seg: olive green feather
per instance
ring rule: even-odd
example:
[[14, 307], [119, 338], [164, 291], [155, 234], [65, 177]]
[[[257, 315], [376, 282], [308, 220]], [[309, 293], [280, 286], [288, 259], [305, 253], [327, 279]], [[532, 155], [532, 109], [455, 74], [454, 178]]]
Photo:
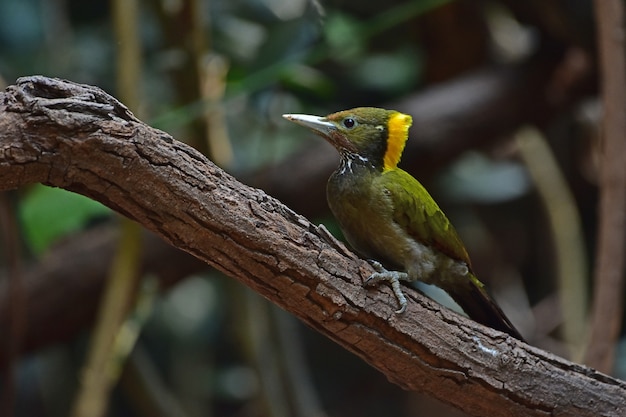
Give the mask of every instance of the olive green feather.
[[411, 236], [418, 241], [428, 246], [433, 247], [453, 259], [465, 262], [470, 268], [470, 260], [467, 252], [455, 229], [434, 200], [423, 186], [413, 177], [402, 169], [396, 169], [387, 171], [375, 179], [379, 187], [386, 189], [393, 204], [393, 220], [397, 223]]

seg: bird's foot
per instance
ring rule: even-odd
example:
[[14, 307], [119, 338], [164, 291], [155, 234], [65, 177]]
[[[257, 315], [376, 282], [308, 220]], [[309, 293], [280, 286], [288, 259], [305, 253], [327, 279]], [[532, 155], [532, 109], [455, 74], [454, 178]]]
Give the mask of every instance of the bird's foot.
[[407, 304], [407, 300], [402, 291], [400, 285], [400, 280], [408, 281], [408, 277], [407, 273], [396, 271], [387, 271], [379, 262], [372, 260], [368, 261], [376, 271], [366, 279], [365, 284], [371, 286], [379, 283], [382, 281], [388, 281], [400, 305], [400, 309], [395, 311], [396, 314], [401, 314], [406, 310]]

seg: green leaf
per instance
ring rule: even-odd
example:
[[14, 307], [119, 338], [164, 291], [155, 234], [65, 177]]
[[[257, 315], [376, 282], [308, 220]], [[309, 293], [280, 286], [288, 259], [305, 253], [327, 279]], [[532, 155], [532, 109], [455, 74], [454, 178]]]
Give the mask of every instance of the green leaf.
[[27, 241], [33, 251], [38, 254], [44, 250], [54, 241], [63, 236], [81, 229], [91, 220], [111, 214], [111, 210], [99, 203], [84, 196], [66, 191], [62, 189], [35, 185], [21, 201], [20, 205], [19, 214]]

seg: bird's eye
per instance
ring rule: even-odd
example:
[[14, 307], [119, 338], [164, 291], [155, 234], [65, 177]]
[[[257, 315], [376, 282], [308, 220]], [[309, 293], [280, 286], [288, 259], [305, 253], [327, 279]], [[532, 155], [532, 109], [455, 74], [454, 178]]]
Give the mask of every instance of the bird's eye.
[[347, 129], [351, 129], [356, 126], [357, 122], [352, 118], [348, 117], [343, 120], [343, 124]]

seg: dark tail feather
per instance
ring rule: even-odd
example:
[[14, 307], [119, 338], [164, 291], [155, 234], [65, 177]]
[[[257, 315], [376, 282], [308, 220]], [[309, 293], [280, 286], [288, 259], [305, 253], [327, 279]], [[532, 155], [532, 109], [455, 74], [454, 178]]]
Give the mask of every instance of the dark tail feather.
[[524, 342], [524, 340], [522, 336], [509, 320], [500, 308], [488, 294], [484, 286], [475, 276], [470, 273], [467, 280], [464, 285], [459, 285], [461, 282], [455, 282], [454, 288], [443, 288], [467, 314], [473, 320], [487, 326], [506, 333]]

